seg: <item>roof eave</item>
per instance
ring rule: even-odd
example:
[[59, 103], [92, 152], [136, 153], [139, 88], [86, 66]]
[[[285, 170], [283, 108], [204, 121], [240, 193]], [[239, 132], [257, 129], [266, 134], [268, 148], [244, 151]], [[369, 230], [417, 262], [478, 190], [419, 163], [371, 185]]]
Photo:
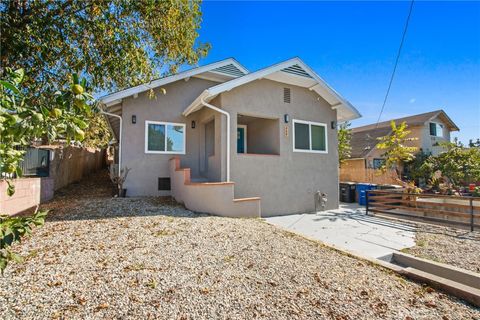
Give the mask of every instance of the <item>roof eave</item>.
[[110, 106], [114, 102], [133, 95], [147, 91], [158, 87], [164, 85], [180, 80], [185, 79], [210, 70], [226, 65], [233, 63], [238, 68], [243, 72], [247, 74], [250, 72], [243, 66], [234, 58], [229, 58], [203, 66], [194, 68], [172, 75], [162, 78], [154, 80], [148, 84], [143, 84], [126, 89], [100, 97], [98, 100], [107, 106]]
[[[298, 64], [310, 74], [317, 83], [317, 84], [334, 97], [341, 104], [334, 109], [337, 109], [337, 121], [349, 121], [361, 117], [360, 112], [348, 101], [342, 97], [332, 88], [308, 66], [300, 58], [295, 57], [249, 74], [231, 80], [212, 87], [202, 92], [201, 96], [204, 95], [202, 99], [207, 99], [239, 86], [264, 77], [275, 72], [279, 71], [292, 65]], [[182, 115], [186, 116], [195, 111], [199, 101], [200, 95], [190, 106], [186, 108]], [[206, 91], [209, 94], [205, 94]], [[317, 92], [317, 94], [322, 95]]]

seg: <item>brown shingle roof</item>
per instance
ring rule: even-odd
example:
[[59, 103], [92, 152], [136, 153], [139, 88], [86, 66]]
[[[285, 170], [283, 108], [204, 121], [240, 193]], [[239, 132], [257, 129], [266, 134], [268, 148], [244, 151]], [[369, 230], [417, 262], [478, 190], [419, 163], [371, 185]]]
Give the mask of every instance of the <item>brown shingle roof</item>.
[[380, 128], [362, 131], [360, 132], [355, 132], [354, 133], [352, 129], [352, 135], [350, 144], [352, 148], [351, 153], [351, 158], [363, 158], [375, 147], [378, 142], [378, 138], [387, 135], [391, 132], [391, 127], [380, 127]]
[[430, 119], [435, 116], [443, 110], [437, 110], [421, 114], [409, 116], [401, 118], [395, 119], [390, 120], [378, 123], [378, 127], [376, 124], [372, 124], [355, 128], [352, 128], [352, 132], [358, 132], [383, 127], [390, 127], [390, 122], [393, 120], [397, 125], [405, 121], [409, 126], [423, 124]]

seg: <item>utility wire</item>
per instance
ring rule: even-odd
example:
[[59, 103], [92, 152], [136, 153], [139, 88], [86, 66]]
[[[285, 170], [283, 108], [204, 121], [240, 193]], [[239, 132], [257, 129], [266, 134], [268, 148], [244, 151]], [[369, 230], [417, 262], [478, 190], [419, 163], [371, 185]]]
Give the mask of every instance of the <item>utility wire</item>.
[[390, 80], [386, 94], [382, 105], [380, 113], [377, 120], [375, 128], [377, 128], [379, 123], [387, 101], [392, 84], [396, 71], [400, 56], [402, 50], [408, 27], [414, 3], [415, 0], [412, 0], [410, 4], [409, 10], [408, 14], [401, 41], [397, 54], [393, 71]]

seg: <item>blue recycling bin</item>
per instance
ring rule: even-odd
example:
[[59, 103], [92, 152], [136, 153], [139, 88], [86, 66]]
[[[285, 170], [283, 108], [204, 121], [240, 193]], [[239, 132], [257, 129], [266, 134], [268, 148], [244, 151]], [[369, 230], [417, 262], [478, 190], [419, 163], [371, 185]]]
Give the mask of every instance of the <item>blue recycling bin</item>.
[[373, 184], [364, 183], [360, 183], [356, 185], [356, 191], [358, 195], [358, 203], [361, 205], [366, 205], [366, 193], [368, 190], [372, 190], [377, 189], [377, 185]]

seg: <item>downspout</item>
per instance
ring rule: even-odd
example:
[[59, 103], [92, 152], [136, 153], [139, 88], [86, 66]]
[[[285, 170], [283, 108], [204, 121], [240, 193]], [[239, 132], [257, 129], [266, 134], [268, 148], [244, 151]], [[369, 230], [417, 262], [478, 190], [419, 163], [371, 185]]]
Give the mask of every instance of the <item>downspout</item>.
[[100, 109], [100, 112], [105, 115], [115, 117], [119, 119], [119, 150], [118, 169], [118, 176], [120, 177], [121, 166], [122, 152], [122, 117], [118, 115], [104, 111], [105, 110]]
[[201, 102], [204, 106], [225, 115], [227, 120], [227, 153], [226, 166], [227, 176], [226, 181], [230, 183], [230, 114], [227, 112], [204, 101], [204, 99], [202, 96], [201, 101]]

